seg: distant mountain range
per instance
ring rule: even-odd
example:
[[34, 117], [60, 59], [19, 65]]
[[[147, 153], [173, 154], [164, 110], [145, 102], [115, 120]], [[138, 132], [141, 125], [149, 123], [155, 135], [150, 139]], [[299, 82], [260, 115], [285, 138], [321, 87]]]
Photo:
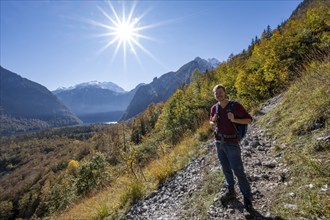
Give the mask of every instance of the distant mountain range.
[[1, 124], [0, 129], [0, 134], [7, 134], [35, 130], [52, 127], [57, 127], [78, 124], [82, 122], [45, 87], [39, 84], [24, 78], [0, 66], [0, 120]]
[[197, 68], [201, 73], [215, 68], [220, 64], [215, 58], [206, 60], [198, 57], [192, 61], [184, 65], [175, 72], [170, 72], [165, 74], [158, 78], [154, 78], [152, 82], [148, 84], [140, 84], [130, 91], [126, 91], [119, 86], [111, 82], [99, 82], [95, 81], [83, 83], [67, 88], [59, 88], [51, 93], [46, 87], [22, 77], [1, 67], [0, 110], [0, 117], [1, 121], [0, 134], [6, 134], [28, 131], [60, 126], [75, 125], [83, 122], [88, 123], [106, 122], [123, 120], [127, 120], [142, 112], [152, 103], [165, 102], [175, 91], [179, 87], [184, 84], [190, 84], [192, 74]]
[[219, 61], [214, 58], [206, 60], [199, 57], [196, 57], [194, 60], [184, 65], [175, 72], [170, 72], [165, 74], [158, 78], [154, 78], [154, 80], [149, 84], [144, 85], [139, 88], [136, 92], [132, 100], [120, 120], [127, 120], [133, 117], [142, 112], [147, 108], [149, 104], [153, 103], [164, 102], [173, 94], [180, 85], [190, 83], [192, 74], [195, 69], [197, 69], [202, 73], [208, 70], [214, 69], [219, 66]]
[[126, 109], [138, 88], [144, 84], [139, 84], [136, 88], [128, 92], [122, 88], [115, 84], [111, 82], [101, 82], [93, 81], [79, 84], [75, 86], [67, 88], [61, 88], [54, 91], [53, 90], [53, 94], [57, 96], [69, 109], [73, 112], [85, 123], [107, 122], [112, 121], [118, 121], [121, 116]]
[[219, 61], [215, 58], [206, 60], [198, 57], [181, 67], [178, 71], [166, 73], [159, 78], [155, 78], [150, 84], [140, 84], [132, 90], [127, 92], [119, 86], [111, 82], [99, 82], [95, 81], [82, 83], [68, 88], [60, 88], [52, 92], [61, 100], [61, 101], [85, 123], [107, 122], [111, 121], [126, 120], [131, 118], [142, 112], [152, 103], [156, 103], [167, 100], [180, 85], [189, 83], [193, 70], [198, 69], [201, 73], [215, 68], [219, 65]]

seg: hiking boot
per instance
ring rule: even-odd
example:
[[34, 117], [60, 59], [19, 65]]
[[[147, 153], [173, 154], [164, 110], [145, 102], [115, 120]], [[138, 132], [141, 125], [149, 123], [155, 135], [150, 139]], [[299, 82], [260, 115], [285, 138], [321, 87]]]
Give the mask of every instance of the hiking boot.
[[234, 188], [227, 188], [224, 194], [221, 198], [221, 202], [224, 203], [236, 198], [236, 193]]
[[249, 212], [253, 211], [253, 207], [252, 202], [251, 200], [245, 197], [244, 198], [244, 208]]

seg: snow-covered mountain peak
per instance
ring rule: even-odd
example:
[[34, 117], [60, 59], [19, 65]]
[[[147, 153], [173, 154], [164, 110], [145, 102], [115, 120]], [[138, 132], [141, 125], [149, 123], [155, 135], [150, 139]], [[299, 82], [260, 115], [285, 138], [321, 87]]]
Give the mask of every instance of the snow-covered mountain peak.
[[107, 89], [118, 93], [122, 93], [126, 91], [125, 90], [119, 86], [114, 83], [110, 82], [106, 82], [90, 81], [91, 82], [87, 82], [79, 84], [75, 86], [76, 88], [87, 87], [96, 87], [104, 89]]
[[93, 87], [98, 88], [105, 89], [113, 91], [117, 93], [125, 93], [126, 91], [122, 88], [114, 83], [110, 82], [106, 82], [90, 81], [91, 82], [86, 82], [78, 84], [74, 86], [67, 87], [61, 87], [57, 89], [54, 91], [55, 93], [58, 92], [71, 90], [75, 89]]

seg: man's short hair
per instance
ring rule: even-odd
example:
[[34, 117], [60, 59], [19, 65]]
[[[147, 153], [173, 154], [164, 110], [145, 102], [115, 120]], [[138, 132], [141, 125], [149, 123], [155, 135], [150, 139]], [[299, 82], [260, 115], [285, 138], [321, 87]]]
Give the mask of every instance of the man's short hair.
[[225, 93], [226, 91], [225, 87], [221, 84], [219, 84], [217, 85], [213, 88], [213, 92], [217, 91], [220, 87], [221, 88], [224, 90]]

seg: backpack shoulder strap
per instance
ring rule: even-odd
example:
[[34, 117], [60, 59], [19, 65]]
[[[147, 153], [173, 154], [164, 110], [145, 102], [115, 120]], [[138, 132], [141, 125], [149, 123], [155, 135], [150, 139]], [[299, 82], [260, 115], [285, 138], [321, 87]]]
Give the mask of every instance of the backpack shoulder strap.
[[[234, 112], [234, 108], [235, 102], [234, 100], [230, 100], [228, 104], [228, 110], [226, 111], [233, 113]], [[237, 134], [237, 136], [239, 132], [238, 131], [235, 123], [232, 122], [234, 128], [235, 128]]]
[[233, 112], [234, 110], [235, 101], [231, 100], [230, 100], [228, 104], [228, 112]]
[[216, 103], [216, 112], [215, 112], [217, 116], [219, 113], [219, 103]]

